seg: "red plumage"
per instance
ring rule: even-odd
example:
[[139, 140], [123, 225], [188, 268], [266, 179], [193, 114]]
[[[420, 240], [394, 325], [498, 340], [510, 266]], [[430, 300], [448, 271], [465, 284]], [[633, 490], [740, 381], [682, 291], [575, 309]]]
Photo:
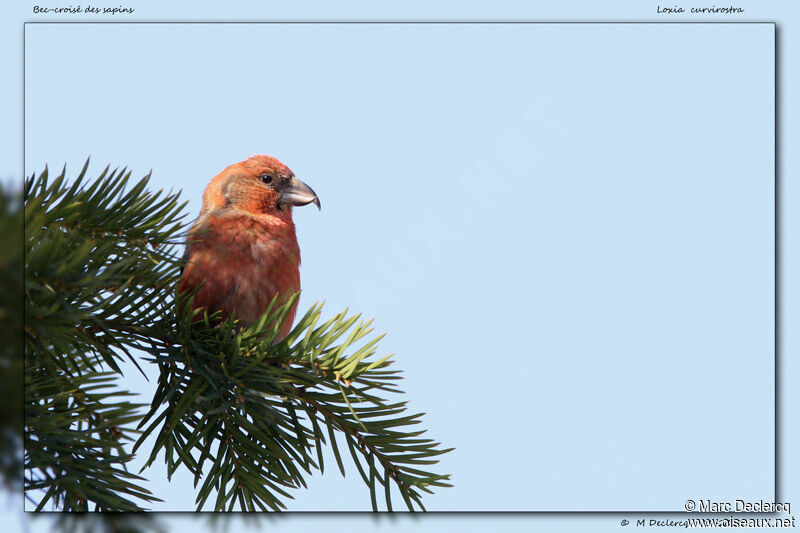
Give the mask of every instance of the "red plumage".
[[[193, 308], [205, 309], [210, 313], [220, 310], [225, 318], [233, 313], [246, 325], [252, 325], [266, 310], [273, 297], [277, 296], [276, 305], [283, 305], [300, 287], [300, 251], [292, 218], [292, 207], [314, 202], [319, 208], [319, 201], [312, 189], [296, 178], [291, 170], [272, 156], [258, 155], [228, 167], [211, 180], [204, 193], [201, 213], [189, 232], [185, 256], [186, 263], [178, 288], [179, 293], [189, 292], [200, 287], [193, 300]], [[291, 329], [296, 311], [296, 303], [280, 328], [279, 338], [285, 337]]]

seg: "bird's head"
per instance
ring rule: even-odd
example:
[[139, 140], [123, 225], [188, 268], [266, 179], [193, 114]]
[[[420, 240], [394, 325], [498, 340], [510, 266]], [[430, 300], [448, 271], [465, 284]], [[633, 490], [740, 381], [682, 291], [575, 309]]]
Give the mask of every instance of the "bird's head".
[[307, 185], [297, 178], [289, 168], [275, 158], [265, 155], [255, 155], [246, 160], [227, 167], [210, 182], [203, 195], [203, 213], [221, 209], [234, 209], [253, 215], [272, 215], [290, 219], [292, 206], [301, 206], [313, 203], [320, 209], [320, 202], [315, 192]]

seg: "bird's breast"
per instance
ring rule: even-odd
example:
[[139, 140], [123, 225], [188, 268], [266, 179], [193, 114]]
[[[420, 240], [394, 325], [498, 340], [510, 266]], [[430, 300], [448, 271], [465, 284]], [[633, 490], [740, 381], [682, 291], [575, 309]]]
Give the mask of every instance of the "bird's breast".
[[195, 300], [211, 311], [220, 310], [228, 316], [233, 311], [245, 324], [252, 324], [265, 312], [273, 298], [277, 296], [278, 305], [285, 303], [293, 294], [300, 290], [300, 253], [293, 225], [264, 224], [250, 218], [211, 220], [193, 233], [198, 236], [189, 251], [185, 274], [202, 281], [203, 285]]

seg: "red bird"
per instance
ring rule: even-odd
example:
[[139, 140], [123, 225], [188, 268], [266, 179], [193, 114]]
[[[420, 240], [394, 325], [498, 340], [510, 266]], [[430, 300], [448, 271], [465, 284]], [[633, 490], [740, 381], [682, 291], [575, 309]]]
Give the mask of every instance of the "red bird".
[[[189, 232], [185, 255], [186, 265], [177, 289], [179, 294], [201, 287], [193, 299], [193, 307], [207, 310], [209, 314], [218, 310], [227, 318], [233, 311], [246, 327], [256, 322], [266, 310], [273, 298], [277, 295], [276, 305], [282, 305], [300, 289], [300, 253], [292, 217], [292, 207], [314, 203], [320, 209], [319, 199], [310, 187], [295, 177], [290, 169], [275, 158], [265, 155], [257, 155], [228, 167], [212, 179], [203, 194], [203, 205], [198, 218]], [[296, 310], [296, 303], [280, 328], [278, 340], [284, 338], [292, 328]]]

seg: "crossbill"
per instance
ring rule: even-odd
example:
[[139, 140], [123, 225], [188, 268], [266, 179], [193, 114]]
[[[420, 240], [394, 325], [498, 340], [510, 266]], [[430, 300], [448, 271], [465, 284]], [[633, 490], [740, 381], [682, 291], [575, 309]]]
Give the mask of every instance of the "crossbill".
[[[289, 168], [271, 156], [256, 155], [244, 161], [229, 166], [211, 180], [204, 192], [202, 209], [188, 236], [185, 254], [185, 266], [177, 289], [179, 294], [200, 288], [193, 298], [192, 308], [206, 310], [209, 314], [219, 310], [224, 318], [234, 313], [245, 326], [252, 325], [261, 317], [276, 296], [276, 307], [283, 304], [301, 288], [299, 271], [300, 251], [292, 218], [292, 207], [313, 203], [320, 209], [320, 202], [315, 192], [296, 177]], [[283, 339], [291, 329], [296, 311], [296, 302], [280, 327], [278, 339]]]

